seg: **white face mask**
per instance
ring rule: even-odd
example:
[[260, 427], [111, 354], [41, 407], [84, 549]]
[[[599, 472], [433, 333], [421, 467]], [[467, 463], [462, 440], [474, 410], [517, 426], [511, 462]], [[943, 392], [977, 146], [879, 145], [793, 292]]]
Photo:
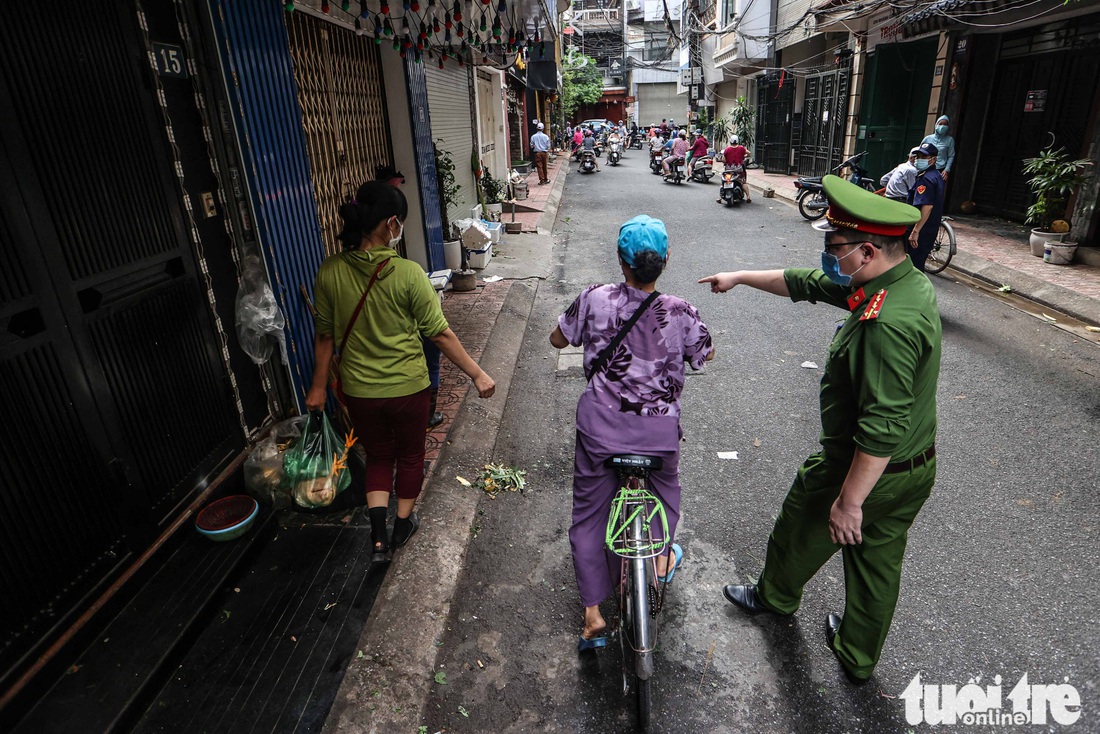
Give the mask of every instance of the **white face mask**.
[[400, 242], [402, 238], [403, 234], [403, 224], [398, 220], [399, 226], [399, 230], [396, 237], [391, 238], [388, 242], [388, 246], [395, 249]]

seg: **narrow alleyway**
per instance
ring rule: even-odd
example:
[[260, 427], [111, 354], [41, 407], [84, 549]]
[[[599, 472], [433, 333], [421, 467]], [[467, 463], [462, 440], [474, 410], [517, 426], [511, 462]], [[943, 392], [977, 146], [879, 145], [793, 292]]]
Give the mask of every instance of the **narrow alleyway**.
[[[630, 696], [624, 696], [615, 646], [581, 660], [574, 649], [581, 621], [568, 544], [574, 409], [585, 379], [577, 367], [565, 367], [546, 340], [557, 316], [587, 284], [619, 279], [613, 244], [619, 223], [641, 211], [667, 220], [671, 241], [670, 267], [657, 287], [695, 302], [716, 338], [718, 360], [687, 381], [683, 401], [684, 564], [662, 616], [654, 698], [654, 732], [906, 732], [904, 705], [898, 697], [918, 672], [926, 683], [963, 685], [971, 678], [1001, 676], [1010, 687], [1026, 672], [1032, 682], [1070, 682], [1081, 692], [1083, 712], [1096, 707], [1097, 588], [1095, 487], [1100, 485], [1100, 458], [1092, 448], [1100, 421], [1097, 347], [946, 278], [934, 277], [944, 324], [944, 360], [940, 383], [939, 480], [933, 496], [911, 532], [902, 596], [882, 662], [868, 687], [851, 688], [823, 643], [822, 619], [843, 604], [840, 559], [832, 560], [807, 588], [803, 608], [790, 620], [746, 619], [720, 596], [722, 583], [753, 581], [760, 568], [769, 530], [796, 467], [816, 447], [818, 370], [799, 367], [806, 360], [822, 366], [839, 311], [738, 290], [720, 298], [695, 285], [696, 277], [723, 269], [816, 265], [821, 239], [788, 203], [755, 198], [751, 205], [729, 210], [714, 203], [715, 185], [665, 185], [636, 158], [617, 170], [570, 176], [555, 238], [556, 278], [540, 285], [493, 458], [529, 470], [527, 492], [480, 499], [467, 557], [439, 650], [425, 723], [428, 732], [633, 732]], [[718, 460], [719, 451], [738, 451], [738, 460]]]

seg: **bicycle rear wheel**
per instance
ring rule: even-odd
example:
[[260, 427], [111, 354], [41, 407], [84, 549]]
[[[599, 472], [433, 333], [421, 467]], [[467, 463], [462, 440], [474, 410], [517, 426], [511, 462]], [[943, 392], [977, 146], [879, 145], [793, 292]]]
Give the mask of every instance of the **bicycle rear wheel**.
[[945, 270], [952, 258], [955, 248], [955, 238], [953, 230], [946, 222], [941, 221], [934, 244], [925, 264], [925, 272], [929, 274], [937, 274]]
[[642, 732], [648, 731], [650, 724], [650, 715], [651, 711], [650, 700], [650, 680], [637, 680], [636, 685], [637, 711], [638, 730]]

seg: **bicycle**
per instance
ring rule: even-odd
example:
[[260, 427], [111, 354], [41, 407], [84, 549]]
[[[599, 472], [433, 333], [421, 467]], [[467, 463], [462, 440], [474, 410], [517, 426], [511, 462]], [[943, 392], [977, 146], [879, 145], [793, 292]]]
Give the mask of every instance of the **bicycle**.
[[[622, 485], [612, 502], [605, 538], [607, 548], [621, 559], [619, 575], [619, 638], [622, 655], [623, 694], [628, 693], [632, 676], [635, 680], [638, 729], [646, 732], [650, 719], [650, 682], [654, 669], [654, 654], [657, 636], [657, 616], [662, 607], [667, 588], [676, 566], [670, 565], [664, 578], [657, 575], [656, 558], [672, 550], [665, 507], [648, 487], [648, 478], [651, 471], [659, 470], [663, 464], [662, 458], [642, 455], [616, 455], [606, 460], [605, 465], [616, 470]], [[668, 562], [673, 565], [677, 559], [670, 557]], [[654, 538], [654, 529], [659, 529], [659, 535]]]
[[929, 274], [938, 274], [946, 268], [957, 251], [957, 244], [954, 230], [951, 224], [952, 218], [947, 216], [943, 216], [938, 230], [936, 239], [926, 261], [925, 272]]

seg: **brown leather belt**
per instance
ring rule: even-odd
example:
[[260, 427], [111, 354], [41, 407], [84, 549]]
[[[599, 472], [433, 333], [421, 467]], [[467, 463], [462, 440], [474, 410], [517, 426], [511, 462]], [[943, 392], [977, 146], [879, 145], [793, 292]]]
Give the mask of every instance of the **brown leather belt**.
[[917, 468], [923, 465], [932, 459], [936, 453], [934, 444], [923, 452], [907, 460], [889, 463], [883, 471], [883, 474], [890, 474], [907, 472]]

